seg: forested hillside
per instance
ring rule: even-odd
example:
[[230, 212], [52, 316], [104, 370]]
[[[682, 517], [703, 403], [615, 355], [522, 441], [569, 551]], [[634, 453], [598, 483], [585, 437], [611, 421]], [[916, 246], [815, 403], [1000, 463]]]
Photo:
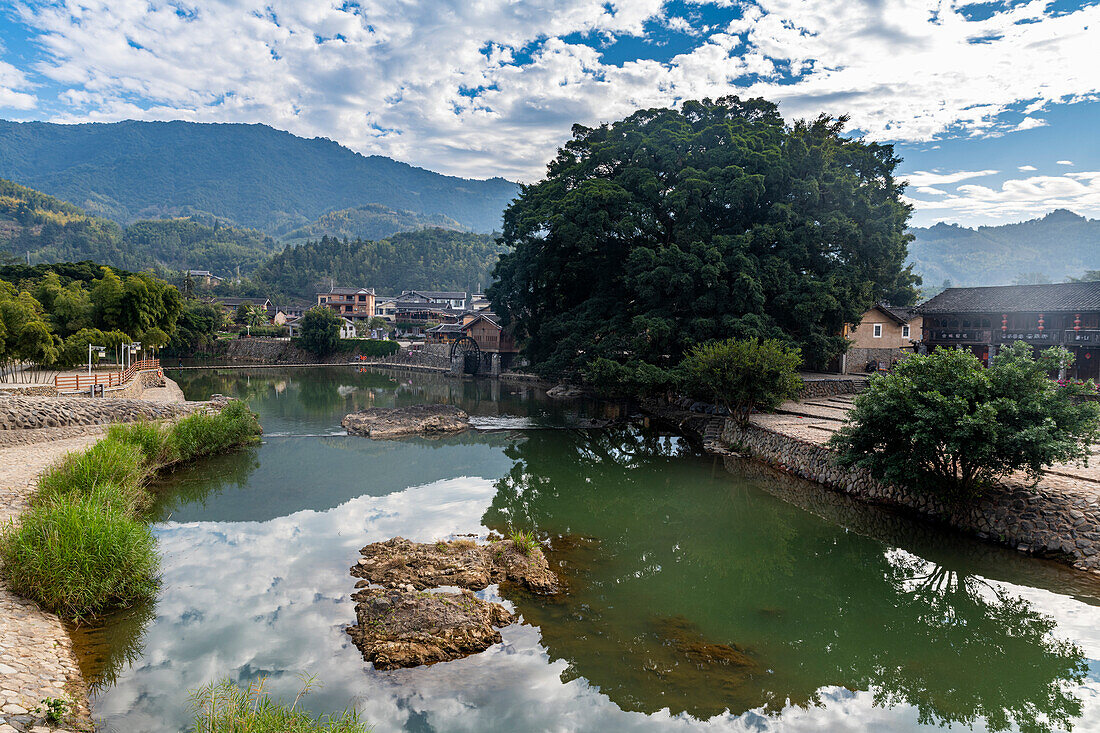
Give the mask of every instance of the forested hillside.
[[109, 220], [90, 216], [76, 206], [6, 180], [0, 180], [0, 248], [20, 258], [29, 257], [32, 263], [90, 260], [135, 271], [160, 267], [168, 270], [205, 269], [224, 275], [234, 272], [238, 266], [246, 273], [281, 247], [272, 238], [256, 231], [227, 225], [212, 218], [139, 221], [124, 228]]
[[466, 230], [463, 225], [451, 218], [441, 214], [425, 215], [406, 210], [396, 211], [380, 204], [366, 204], [361, 206], [329, 212], [321, 216], [317, 221], [278, 236], [284, 244], [298, 244], [308, 241], [315, 241], [324, 238], [373, 240], [382, 239], [396, 233], [434, 227], [457, 230]]
[[0, 120], [0, 175], [73, 203], [94, 214], [125, 224], [138, 219], [207, 213], [273, 234], [309, 224], [326, 212], [371, 203], [427, 215], [444, 215], [472, 230], [487, 232], [499, 228], [503, 209], [518, 192], [518, 185], [499, 178], [481, 181], [445, 176], [380, 156], [364, 157], [328, 139], [306, 139], [262, 125], [173, 122], [129, 122], [67, 125], [38, 122], [17, 123]]
[[345, 242], [331, 238], [290, 248], [275, 256], [252, 274], [252, 282], [267, 292], [311, 301], [318, 288], [328, 286], [330, 277], [336, 285], [372, 287], [381, 294], [392, 294], [404, 289], [465, 290], [488, 285], [491, 271], [502, 248], [488, 235], [452, 231], [438, 228], [393, 235], [383, 240]]
[[923, 278], [925, 287], [938, 286], [948, 279], [953, 285], [995, 285], [1041, 281], [1059, 282], [1081, 275], [1085, 270], [1100, 270], [1100, 220], [1090, 220], [1066, 210], [1057, 210], [1039, 219], [993, 227], [964, 228], [957, 225], [939, 224], [932, 227], [911, 230], [915, 237], [909, 248], [909, 260]]

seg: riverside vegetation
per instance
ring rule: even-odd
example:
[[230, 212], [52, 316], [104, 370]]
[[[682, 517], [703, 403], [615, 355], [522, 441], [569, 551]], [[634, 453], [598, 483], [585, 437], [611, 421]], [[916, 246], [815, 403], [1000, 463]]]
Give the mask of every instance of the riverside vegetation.
[[300, 699], [317, 685], [313, 677], [303, 677], [303, 686], [291, 705], [271, 697], [264, 691], [266, 678], [262, 678], [243, 687], [228, 680], [208, 684], [192, 692], [191, 701], [194, 716], [192, 728], [196, 733], [367, 733], [370, 729], [362, 724], [356, 711], [347, 709], [338, 715], [316, 718], [297, 707]]
[[155, 541], [142, 515], [152, 500], [146, 484], [157, 472], [181, 462], [226, 451], [258, 440], [260, 428], [256, 418], [242, 402], [232, 401], [216, 414], [195, 413], [172, 424], [140, 423], [110, 426], [106, 437], [85, 451], [70, 454], [40, 476], [30, 510], [0, 533], [0, 558], [9, 585], [15, 592], [33, 600], [47, 610], [69, 619], [83, 620], [117, 608], [129, 606], [156, 593], [158, 564]]

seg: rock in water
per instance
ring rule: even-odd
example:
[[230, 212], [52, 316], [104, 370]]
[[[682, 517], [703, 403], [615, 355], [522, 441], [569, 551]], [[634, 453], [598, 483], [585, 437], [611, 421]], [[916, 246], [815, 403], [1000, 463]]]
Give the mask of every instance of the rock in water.
[[566, 384], [559, 384], [549, 389], [546, 393], [548, 397], [555, 399], [569, 399], [581, 397], [585, 395], [585, 391], [577, 386]]
[[341, 424], [351, 434], [374, 438], [390, 438], [411, 435], [438, 435], [460, 432], [469, 428], [469, 416], [463, 411], [450, 405], [418, 405], [409, 407], [393, 408], [371, 408], [346, 415]]
[[410, 667], [457, 659], [483, 651], [490, 646], [502, 642], [498, 627], [512, 624], [514, 616], [501, 605], [481, 600], [468, 591], [435, 593], [395, 588], [368, 588], [355, 593], [357, 625], [347, 628], [348, 633], [367, 661], [382, 670]]
[[481, 545], [468, 540], [432, 543], [414, 543], [399, 536], [390, 540], [371, 544], [361, 549], [362, 558], [351, 570], [351, 574], [373, 584], [389, 586], [411, 586], [416, 589], [444, 586], [453, 586], [474, 590], [484, 589], [491, 583], [511, 582], [524, 587], [535, 594], [553, 594], [559, 592], [559, 584], [540, 547], [519, 548], [513, 540], [500, 540]]

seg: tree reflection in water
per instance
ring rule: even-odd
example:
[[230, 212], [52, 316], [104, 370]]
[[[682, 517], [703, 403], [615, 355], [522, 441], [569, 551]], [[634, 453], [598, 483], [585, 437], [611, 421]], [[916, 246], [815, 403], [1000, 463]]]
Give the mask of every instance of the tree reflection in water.
[[[565, 578], [569, 591], [556, 599], [539, 599], [508, 587], [501, 589], [530, 623], [538, 627], [551, 658], [567, 662], [566, 679], [584, 677], [624, 709], [651, 713], [665, 708], [703, 718], [755, 709], [777, 712], [788, 704], [819, 705], [821, 688], [831, 686], [872, 691], [878, 706], [912, 705], [925, 724], [984, 722], [990, 730], [1069, 728], [1082, 711], [1074, 686], [1082, 683], [1087, 667], [1080, 647], [1055, 637], [1055, 622], [1003, 586], [848, 531], [775, 498], [749, 480], [711, 471], [705, 460], [673, 460], [684, 451], [678, 440], [622, 427], [605, 431], [533, 432], [508, 447], [513, 469], [498, 482], [496, 495], [482, 522], [495, 530], [530, 529], [551, 542], [550, 558]], [[969, 541], [944, 534], [944, 544]]]

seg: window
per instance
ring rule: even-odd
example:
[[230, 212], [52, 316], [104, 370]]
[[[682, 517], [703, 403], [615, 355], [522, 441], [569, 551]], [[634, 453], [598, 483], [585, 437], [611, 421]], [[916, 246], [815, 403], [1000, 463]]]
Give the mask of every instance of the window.
[[910, 338], [910, 326], [905, 324], [902, 328], [902, 338]]
[[880, 338], [882, 335], [882, 324], [878, 323], [873, 324], [873, 336], [876, 338]]
[[360, 302], [366, 302], [368, 296], [361, 294], [357, 297]]

